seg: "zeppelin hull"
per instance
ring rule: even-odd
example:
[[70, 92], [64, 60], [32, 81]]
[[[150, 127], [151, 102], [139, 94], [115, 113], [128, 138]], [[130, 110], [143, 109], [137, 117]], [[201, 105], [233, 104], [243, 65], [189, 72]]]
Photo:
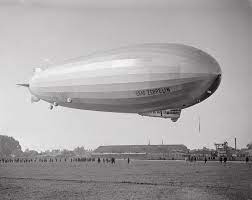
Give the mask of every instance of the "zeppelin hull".
[[52, 103], [57, 102], [57, 104], [62, 106], [80, 109], [115, 112], [121, 112], [140, 113], [168, 109], [185, 108], [195, 104], [203, 100], [212, 94], [219, 85], [221, 72], [218, 63], [209, 55], [197, 49], [183, 45], [173, 44], [150, 44], [148, 45], [141, 45], [109, 51], [102, 54], [97, 54], [73, 62], [69, 64], [65, 64], [39, 72], [30, 80], [30, 89], [31, 93], [39, 98]]

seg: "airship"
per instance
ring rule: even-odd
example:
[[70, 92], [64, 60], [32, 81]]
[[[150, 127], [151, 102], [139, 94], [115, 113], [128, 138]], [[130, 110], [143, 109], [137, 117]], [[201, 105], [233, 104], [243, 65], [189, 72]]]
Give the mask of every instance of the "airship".
[[31, 102], [37, 102], [40, 100], [46, 101], [50, 104], [49, 108], [52, 109], [57, 106], [61, 106], [78, 109], [98, 111], [126, 113], [135, 113], [145, 116], [165, 118], [170, 118], [173, 122], [177, 121], [181, 114], [181, 110], [189, 107], [201, 102], [206, 99], [214, 93], [220, 84], [222, 72], [218, 62], [209, 54], [197, 48], [181, 44], [160, 43], [156, 44], [141, 44], [129, 46], [97, 53], [71, 60], [43, 70], [38, 68], [35, 71], [33, 76], [27, 84], [17, 84], [23, 86], [28, 87], [31, 94]]

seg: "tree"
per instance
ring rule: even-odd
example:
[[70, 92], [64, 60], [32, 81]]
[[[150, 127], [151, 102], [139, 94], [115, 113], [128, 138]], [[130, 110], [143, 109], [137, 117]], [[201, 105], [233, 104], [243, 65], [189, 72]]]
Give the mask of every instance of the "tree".
[[86, 154], [86, 150], [85, 150], [84, 146], [80, 147], [77, 147], [72, 151], [76, 154], [74, 155], [81, 156], [82, 156]]
[[22, 154], [21, 146], [20, 146], [19, 142], [12, 137], [7, 136], [3, 135], [0, 135], [0, 157], [7, 157], [14, 156], [18, 156]]
[[61, 156], [65, 157], [69, 157], [74, 156], [74, 155], [73, 151], [70, 151], [65, 149], [61, 151]]
[[250, 149], [252, 149], [252, 142], [251, 141], [248, 145], [247, 143], [247, 148]]
[[27, 149], [23, 152], [22, 156], [27, 157], [34, 157], [38, 155], [38, 152], [34, 150], [31, 150]]

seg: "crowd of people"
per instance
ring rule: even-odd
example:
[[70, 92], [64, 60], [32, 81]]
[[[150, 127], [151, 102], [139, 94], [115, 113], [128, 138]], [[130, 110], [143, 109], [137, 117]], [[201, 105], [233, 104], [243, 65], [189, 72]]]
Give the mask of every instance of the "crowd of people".
[[[97, 157], [99, 158], [91, 157], [71, 157], [67, 158], [49, 157], [44, 157], [42, 158], [0, 158], [0, 164], [9, 163], [48, 163], [67, 162], [71, 162], [69, 163], [78, 162], [89, 162], [108, 163], [115, 164], [116, 160], [117, 159], [113, 157], [107, 158], [102, 157], [104, 158]], [[127, 158], [127, 163], [129, 164], [130, 162], [130, 158]]]
[[[48, 163], [67, 162], [71, 162], [69, 163], [78, 162], [95, 162], [97, 161], [99, 163], [108, 163], [115, 164], [116, 159], [113, 157], [106, 158], [102, 157], [104, 158], [97, 157], [99, 158], [91, 157], [70, 157], [66, 158], [58, 157], [43, 157], [41, 158], [0, 158], [0, 164], [7, 163]], [[186, 161], [194, 162], [198, 161], [197, 157], [195, 156], [191, 156], [186, 158]], [[224, 157], [219, 157], [219, 162], [222, 163], [226, 164], [228, 160], [227, 157], [223, 156]], [[205, 164], [206, 164], [209, 159], [206, 156], [203, 160]], [[245, 160], [246, 163], [250, 162], [249, 161], [249, 157], [246, 157]], [[130, 158], [127, 158], [127, 162], [129, 165], [130, 161]]]
[[[219, 157], [219, 161], [222, 165], [222, 163], [226, 164], [228, 160], [229, 159], [225, 156], [221, 156]], [[187, 158], [186, 161], [194, 162], [198, 161], [197, 157], [195, 156], [191, 156]], [[205, 159], [201, 159], [199, 160], [203, 160], [205, 164], [206, 164], [208, 160], [211, 160], [206, 157], [203, 158]], [[248, 163], [249, 162], [249, 158], [248, 155], [245, 159], [245, 162]]]
[[[108, 158], [103, 158], [97, 157], [99, 158], [91, 157], [73, 157], [67, 158], [49, 157], [44, 157], [42, 158], [0, 158], [0, 164], [3, 163], [42, 163], [67, 162], [95, 162], [97, 161], [99, 163], [103, 162], [104, 163], [110, 163], [115, 164], [116, 159], [114, 157]], [[129, 162], [129, 157], [128, 159], [128, 164]]]

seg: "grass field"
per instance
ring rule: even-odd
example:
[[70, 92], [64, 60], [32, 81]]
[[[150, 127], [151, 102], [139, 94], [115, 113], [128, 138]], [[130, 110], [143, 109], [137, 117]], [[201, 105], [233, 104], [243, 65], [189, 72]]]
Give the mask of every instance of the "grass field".
[[73, 163], [18, 163], [6, 163], [0, 165], [0, 200], [13, 199], [53, 199], [57, 200], [72, 199], [104, 199], [109, 200], [130, 199], [128, 200], [139, 199], [198, 199], [202, 200], [209, 199], [237, 199], [252, 200], [252, 165], [241, 163], [228, 163], [224, 165], [217, 162], [209, 162], [205, 164], [202, 162], [191, 163], [183, 161], [133, 161], [129, 164], [124, 160], [116, 160], [116, 165], [93, 162]]

